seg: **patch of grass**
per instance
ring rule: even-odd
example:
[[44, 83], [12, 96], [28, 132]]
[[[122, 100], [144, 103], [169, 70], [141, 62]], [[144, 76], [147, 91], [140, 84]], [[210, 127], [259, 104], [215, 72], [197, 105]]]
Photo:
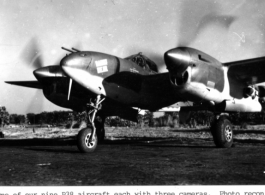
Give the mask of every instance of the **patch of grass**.
[[70, 137], [76, 135], [78, 132], [78, 130], [66, 129], [60, 128], [54, 127], [56, 128], [29, 128], [5, 128], [1, 131], [4, 133], [5, 138], [15, 138], [19, 139], [34, 138], [57, 138]]
[[[134, 127], [105, 127], [107, 139], [124, 138], [180, 138], [203, 139], [212, 139], [212, 136], [208, 127], [199, 126], [201, 127], [191, 128], [181, 127], [177, 128], [163, 127], [151, 127], [153, 128], [146, 127], [142, 128]], [[7, 138], [22, 139], [41, 138], [64, 138], [76, 136], [78, 133], [79, 129], [69, 129], [56, 127], [50, 128], [34, 128], [34, 132], [32, 128], [7, 128], [9, 127], [1, 129], [6, 139]], [[252, 139], [265, 140], [265, 125], [256, 125], [251, 127], [247, 126], [246, 129], [240, 129], [239, 125], [234, 127], [235, 133], [234, 137], [237, 139]]]
[[[180, 137], [201, 138], [207, 138], [211, 136], [210, 132], [209, 134], [209, 129], [205, 128], [205, 127], [193, 129], [181, 128], [160, 127], [148, 128], [125, 128], [119, 127], [115, 128], [107, 127], [105, 129], [107, 138], [116, 137], [140, 137], [161, 138], [171, 138]], [[184, 131], [187, 130], [187, 132]]]

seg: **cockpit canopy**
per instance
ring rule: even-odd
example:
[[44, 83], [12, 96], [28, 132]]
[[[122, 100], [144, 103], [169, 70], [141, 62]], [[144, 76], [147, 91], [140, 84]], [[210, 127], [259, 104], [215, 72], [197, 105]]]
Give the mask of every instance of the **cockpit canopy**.
[[156, 72], [158, 71], [157, 69], [157, 65], [151, 60], [145, 56], [140, 52], [140, 53], [126, 57], [126, 58], [124, 59], [129, 60], [137, 64], [141, 67], [146, 70], [151, 70]]

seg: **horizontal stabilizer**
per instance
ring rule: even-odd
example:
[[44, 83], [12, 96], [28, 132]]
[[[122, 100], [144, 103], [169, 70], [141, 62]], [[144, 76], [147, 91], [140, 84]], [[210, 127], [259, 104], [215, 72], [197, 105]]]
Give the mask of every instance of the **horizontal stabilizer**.
[[32, 88], [41, 89], [43, 88], [41, 84], [37, 81], [5, 81], [5, 83], [12, 84], [12, 85], [16, 85], [26, 87]]
[[186, 102], [178, 102], [174, 104], [167, 107], [162, 108], [156, 111], [157, 112], [179, 112], [181, 107], [193, 107], [193, 103], [188, 101]]

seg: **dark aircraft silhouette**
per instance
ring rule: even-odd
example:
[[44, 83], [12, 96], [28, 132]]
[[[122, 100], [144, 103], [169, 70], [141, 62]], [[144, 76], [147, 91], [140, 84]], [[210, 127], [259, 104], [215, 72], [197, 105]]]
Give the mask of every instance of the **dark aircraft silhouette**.
[[107, 116], [119, 116], [127, 120], [136, 121], [138, 111], [133, 107], [154, 111], [173, 104], [177, 102], [185, 102], [181, 108], [180, 115], [191, 110], [210, 110], [215, 113], [216, 118], [211, 126], [211, 130], [214, 142], [217, 147], [231, 147], [233, 143], [233, 132], [231, 123], [229, 117], [229, 112], [261, 112], [264, 108], [265, 88], [256, 84], [265, 82], [265, 57], [246, 60], [228, 63], [222, 63], [210, 56], [198, 50], [187, 47], [179, 47], [167, 51], [164, 55], [164, 60], [168, 70], [168, 73], [158, 73], [156, 64], [145, 56], [140, 53], [123, 59], [115, 56], [97, 52], [87, 51], [80, 51], [74, 48], [71, 50], [63, 48], [70, 53], [61, 60], [59, 65], [41, 67], [40, 59], [35, 60], [38, 68], [33, 72], [38, 81], [10, 81], [6, 83], [34, 88], [42, 89], [45, 97], [56, 105], [78, 111], [87, 111], [89, 121], [91, 126], [81, 130], [77, 137], [77, 143], [78, 147], [81, 152], [93, 152], [97, 146], [98, 141], [103, 140], [105, 135], [104, 126], [104, 121]]

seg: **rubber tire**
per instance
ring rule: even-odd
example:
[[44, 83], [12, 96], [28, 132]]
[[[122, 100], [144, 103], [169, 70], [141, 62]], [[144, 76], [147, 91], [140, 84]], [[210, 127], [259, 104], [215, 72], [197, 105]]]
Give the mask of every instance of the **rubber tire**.
[[215, 123], [211, 128], [215, 128], [213, 129], [211, 129], [213, 135], [213, 139], [215, 144], [218, 148], [228, 148], [232, 147], [233, 143], [233, 131], [231, 122], [225, 117], [221, 116]]
[[80, 151], [80, 152], [85, 153], [89, 153], [93, 152], [96, 148], [98, 143], [98, 139], [96, 134], [95, 136], [95, 140], [93, 141], [93, 145], [91, 145], [89, 146], [87, 142], [88, 142], [88, 140], [91, 135], [92, 129], [88, 127], [89, 128], [85, 128], [81, 130], [80, 130], [77, 136], [77, 146]]

